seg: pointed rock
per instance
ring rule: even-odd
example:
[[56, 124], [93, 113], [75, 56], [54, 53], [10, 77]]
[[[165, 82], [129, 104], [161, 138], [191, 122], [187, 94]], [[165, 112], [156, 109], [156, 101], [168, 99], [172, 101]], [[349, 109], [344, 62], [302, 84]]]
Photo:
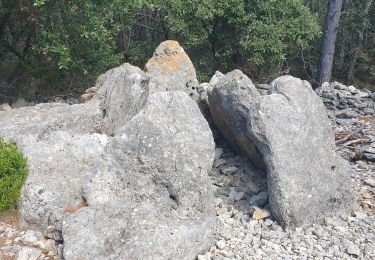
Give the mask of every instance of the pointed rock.
[[96, 88], [98, 88], [98, 93], [95, 100], [99, 100], [101, 109], [103, 110], [104, 118], [103, 132], [104, 132], [110, 135], [115, 135], [119, 129], [142, 109], [146, 103], [149, 94], [148, 79], [142, 70], [127, 63], [108, 71], [97, 79]]
[[169, 41], [162, 42], [157, 48], [152, 58], [147, 63], [145, 66], [145, 73], [150, 79], [150, 91], [158, 92], [163, 91], [183, 91], [192, 96], [196, 95], [196, 89], [198, 86], [198, 81], [196, 77], [196, 72], [194, 66], [189, 57], [177, 41], [167, 40]]

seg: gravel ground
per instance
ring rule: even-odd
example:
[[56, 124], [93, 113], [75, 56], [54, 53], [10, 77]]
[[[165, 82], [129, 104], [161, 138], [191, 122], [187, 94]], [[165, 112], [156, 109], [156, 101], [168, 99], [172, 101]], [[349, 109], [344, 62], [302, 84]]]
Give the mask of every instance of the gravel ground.
[[[320, 220], [316, 224], [292, 230], [284, 230], [275, 222], [270, 214], [267, 201], [268, 197], [265, 175], [257, 172], [247, 160], [231, 152], [225, 143], [220, 143], [216, 149], [216, 156], [213, 169], [211, 173], [211, 177], [216, 188], [216, 206], [219, 225], [216, 234], [217, 243], [209, 251], [199, 256], [198, 260], [257, 259], [375, 259], [375, 164], [362, 157], [354, 160], [344, 152], [347, 148], [337, 149], [339, 154], [345, 158], [351, 160], [352, 173], [351, 178], [356, 201], [356, 207], [351, 214], [332, 218], [327, 217]], [[372, 126], [366, 123], [374, 120], [367, 120], [357, 119], [357, 127], [369, 128], [374, 133]], [[343, 127], [336, 126], [336, 135], [339, 139], [343, 137]], [[369, 145], [356, 142], [357, 148], [348, 150], [361, 150], [361, 145]], [[348, 126], [344, 136], [350, 135]], [[356, 151], [350, 155], [355, 156]]]

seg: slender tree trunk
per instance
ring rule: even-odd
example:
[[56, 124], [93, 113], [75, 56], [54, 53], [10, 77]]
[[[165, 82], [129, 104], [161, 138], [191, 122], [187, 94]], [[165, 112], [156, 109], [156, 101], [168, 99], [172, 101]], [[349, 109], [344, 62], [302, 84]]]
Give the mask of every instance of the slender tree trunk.
[[318, 68], [317, 81], [319, 87], [323, 82], [329, 81], [331, 78], [331, 74], [332, 70], [335, 47], [337, 32], [338, 27], [341, 14], [342, 4], [342, 0], [329, 0], [327, 10], [324, 28], [324, 32]]

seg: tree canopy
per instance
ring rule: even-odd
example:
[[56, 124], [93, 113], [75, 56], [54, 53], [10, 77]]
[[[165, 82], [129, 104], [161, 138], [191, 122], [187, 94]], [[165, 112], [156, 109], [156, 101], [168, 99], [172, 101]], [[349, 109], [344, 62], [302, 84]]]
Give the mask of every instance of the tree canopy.
[[[222, 0], [86, 0], [0, 0], [0, 81], [6, 81], [12, 88], [10, 95], [29, 95], [55, 93], [78, 92], [90, 85], [97, 75], [123, 62], [129, 62], [142, 67], [160, 42], [167, 39], [176, 39], [185, 47], [197, 69], [200, 80], [208, 80], [215, 70], [228, 71], [238, 67], [255, 80], [265, 82], [281, 74], [290, 73], [309, 80], [315, 78], [320, 42], [321, 30], [325, 15], [326, 1], [320, 0]], [[368, 8], [359, 0], [344, 0], [342, 24], [339, 30], [333, 76], [342, 81], [372, 83], [374, 76], [374, 54], [373, 39], [374, 10], [371, 0]]]

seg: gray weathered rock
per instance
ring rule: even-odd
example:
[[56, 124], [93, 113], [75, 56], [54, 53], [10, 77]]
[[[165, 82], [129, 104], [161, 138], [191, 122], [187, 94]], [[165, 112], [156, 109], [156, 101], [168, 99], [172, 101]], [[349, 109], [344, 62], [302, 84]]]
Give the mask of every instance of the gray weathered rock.
[[41, 104], [31, 107], [23, 107], [0, 114], [0, 137], [5, 139], [14, 141], [28, 159], [29, 173], [21, 192], [20, 201], [20, 220], [23, 228], [30, 228], [42, 232], [47, 236], [57, 240], [61, 240], [61, 221], [65, 212], [70, 210], [82, 202], [82, 185], [88, 174], [96, 164], [100, 164], [100, 157], [107, 137], [95, 133], [100, 132], [102, 121], [102, 113], [97, 102], [91, 102], [86, 104], [73, 105], [53, 103]]
[[219, 71], [216, 71], [214, 75], [212, 77], [209, 83], [211, 86], [215, 86], [218, 82], [219, 84], [220, 79], [224, 77], [225, 77], [225, 75]]
[[12, 108], [15, 109], [28, 106], [30, 104], [23, 98], [19, 98], [12, 104]]
[[99, 89], [96, 98], [100, 100], [100, 106], [104, 113], [104, 132], [111, 135], [116, 134], [120, 128], [143, 108], [147, 100], [149, 92], [148, 85], [148, 80], [142, 70], [127, 63], [126, 63], [118, 67], [110, 70], [98, 78], [96, 86]]
[[[89, 207], [76, 213], [63, 227], [64, 240], [68, 241], [64, 247], [64, 255], [70, 259], [102, 259], [104, 253], [106, 259], [193, 259], [201, 250], [210, 246], [215, 223], [214, 203], [213, 192], [207, 172], [212, 166], [214, 155], [214, 144], [212, 134], [196, 103], [183, 92], [159, 92], [151, 95], [146, 106], [123, 127], [118, 131], [118, 135], [106, 146], [106, 162], [102, 164], [84, 189], [84, 194]], [[106, 230], [120, 228], [126, 219], [129, 227], [121, 234], [116, 235], [112, 238]], [[141, 207], [130, 210], [137, 205], [143, 204], [152, 205], [151, 209]], [[103, 246], [103, 241], [108, 241], [109, 251], [107, 252]], [[110, 204], [119, 209], [116, 211], [106, 208]], [[107, 218], [116, 222], [109, 228]], [[125, 242], [118, 241], [119, 235]], [[89, 250], [86, 243], [90, 239]], [[184, 245], [179, 248], [175, 245]]]
[[7, 112], [13, 109], [12, 108], [8, 103], [7, 103], [3, 103], [5, 104], [1, 104], [0, 107], [0, 112], [3, 112], [1, 111], [6, 112]]
[[212, 241], [212, 222], [206, 219], [198, 220], [199, 219], [182, 218], [173, 209], [169, 212], [162, 212], [154, 205], [147, 203], [126, 203], [119, 205], [106, 205], [84, 208], [80, 210], [65, 221], [63, 227], [63, 235], [65, 240], [64, 247], [64, 259], [75, 260], [128, 259], [150, 260], [181, 259], [191, 260], [195, 259], [198, 254], [204, 250], [208, 249]]
[[239, 70], [235, 70], [223, 76], [219, 74], [211, 82], [216, 83], [208, 94], [209, 105], [212, 117], [217, 127], [235, 151], [247, 156], [257, 167], [264, 170], [265, 166], [262, 158], [254, 144], [247, 134], [247, 121], [249, 109], [255, 98], [259, 97], [260, 95], [251, 80]]
[[35, 260], [39, 259], [39, 258], [42, 254], [41, 250], [31, 247], [23, 247], [18, 253], [16, 257], [17, 260]]
[[67, 133], [59, 131], [55, 131], [40, 138], [28, 139], [30, 145], [23, 147], [22, 151], [28, 159], [29, 174], [21, 191], [19, 212], [21, 224], [24, 228], [29, 228], [43, 232], [45, 236], [61, 241], [61, 222], [65, 215], [72, 212], [85, 205], [82, 195], [82, 186], [88, 179], [90, 175], [101, 163], [101, 157], [107, 140], [106, 136], [97, 134], [77, 135], [73, 136]]
[[9, 140], [15, 141], [21, 149], [31, 144], [28, 140], [29, 138], [34, 139], [34, 138], [41, 139], [45, 136], [54, 131], [64, 131], [72, 135], [76, 134], [95, 133], [100, 131], [102, 119], [102, 114], [97, 104], [95, 103], [91, 103], [75, 105], [71, 105], [54, 103], [47, 103], [45, 104], [41, 104], [31, 107], [23, 107], [18, 109], [14, 109], [6, 113], [0, 113], [0, 137]]
[[268, 170], [268, 181], [269, 201], [273, 215], [283, 226], [297, 226], [315, 221], [319, 216], [335, 214], [352, 206], [352, 200], [348, 168], [342, 161], [336, 158], [334, 136], [324, 105], [307, 82], [290, 76], [284, 76], [277, 79], [271, 84], [270, 95], [264, 96], [257, 99], [250, 109], [248, 124], [249, 135], [256, 143], [266, 162]]
[[196, 75], [195, 69], [190, 59], [178, 42], [169, 40], [161, 43], [156, 50], [152, 58], [147, 63], [145, 66], [145, 73], [150, 79], [150, 91], [183, 91], [192, 96], [196, 94], [196, 89], [199, 84]]
[[[132, 201], [137, 200], [145, 201], [149, 199], [158, 203], [171, 203], [187, 210], [193, 206], [198, 207], [202, 204], [203, 212], [211, 200], [209, 185], [209, 179], [206, 173], [212, 166], [214, 155], [214, 145], [212, 135], [207, 123], [204, 119], [195, 103], [185, 94], [181, 92], [172, 92], [170, 93], [156, 93], [151, 96], [147, 106], [120, 130], [118, 136], [106, 146], [107, 162], [94, 177], [85, 189], [85, 195], [89, 205], [106, 203], [110, 201], [128, 199]], [[175, 202], [172, 198], [165, 200], [168, 196], [175, 197]], [[148, 174], [139, 174], [143, 172]]]

